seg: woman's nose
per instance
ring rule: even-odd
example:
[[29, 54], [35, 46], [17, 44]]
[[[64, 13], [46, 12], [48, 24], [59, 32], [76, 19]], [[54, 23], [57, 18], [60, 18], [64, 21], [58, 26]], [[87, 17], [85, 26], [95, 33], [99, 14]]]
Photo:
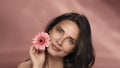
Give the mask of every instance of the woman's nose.
[[57, 40], [58, 45], [60, 45], [60, 47], [63, 43], [64, 37], [62, 37]]

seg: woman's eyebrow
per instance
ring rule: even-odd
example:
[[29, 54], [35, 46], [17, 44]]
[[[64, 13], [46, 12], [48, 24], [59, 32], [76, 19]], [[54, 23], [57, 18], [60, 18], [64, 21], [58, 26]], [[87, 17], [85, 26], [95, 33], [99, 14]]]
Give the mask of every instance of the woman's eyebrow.
[[60, 26], [56, 26], [64, 32], [66, 31]]

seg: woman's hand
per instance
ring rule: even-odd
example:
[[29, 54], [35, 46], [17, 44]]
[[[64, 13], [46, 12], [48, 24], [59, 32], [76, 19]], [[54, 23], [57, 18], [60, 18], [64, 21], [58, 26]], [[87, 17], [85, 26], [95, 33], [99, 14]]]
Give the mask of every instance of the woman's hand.
[[45, 60], [45, 51], [43, 50], [38, 50], [34, 48], [36, 47], [32, 46], [31, 45], [29, 53], [30, 55], [31, 60], [33, 64], [33, 68], [43, 68], [43, 67]]

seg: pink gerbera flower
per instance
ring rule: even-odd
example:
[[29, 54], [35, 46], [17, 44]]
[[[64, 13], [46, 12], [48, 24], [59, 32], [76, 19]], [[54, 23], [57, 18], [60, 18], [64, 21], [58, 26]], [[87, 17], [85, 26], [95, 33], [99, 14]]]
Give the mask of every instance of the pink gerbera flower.
[[42, 33], [39, 33], [36, 35], [35, 36], [33, 39], [32, 43], [33, 43], [35, 48], [38, 50], [38, 49], [43, 50], [45, 50], [45, 47], [48, 47], [50, 43], [50, 38], [48, 34], [44, 32], [40, 32]]

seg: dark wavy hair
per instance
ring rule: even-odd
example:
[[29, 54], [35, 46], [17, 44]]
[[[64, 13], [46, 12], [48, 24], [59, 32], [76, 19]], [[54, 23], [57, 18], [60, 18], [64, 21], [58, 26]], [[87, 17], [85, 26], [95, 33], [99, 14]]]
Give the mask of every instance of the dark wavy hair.
[[95, 61], [94, 49], [93, 48], [91, 37], [91, 32], [90, 25], [87, 18], [83, 15], [81, 15], [78, 13], [66, 13], [64, 14], [59, 16], [54, 19], [55, 20], [50, 21], [50, 22], [45, 31], [45, 32], [49, 33], [49, 32], [53, 27], [59, 23], [64, 20], [70, 20], [74, 22], [78, 25], [80, 31], [78, 40], [77, 41], [76, 46], [73, 52], [74, 53], [71, 53], [64, 57], [64, 68], [92, 68], [93, 65]]

